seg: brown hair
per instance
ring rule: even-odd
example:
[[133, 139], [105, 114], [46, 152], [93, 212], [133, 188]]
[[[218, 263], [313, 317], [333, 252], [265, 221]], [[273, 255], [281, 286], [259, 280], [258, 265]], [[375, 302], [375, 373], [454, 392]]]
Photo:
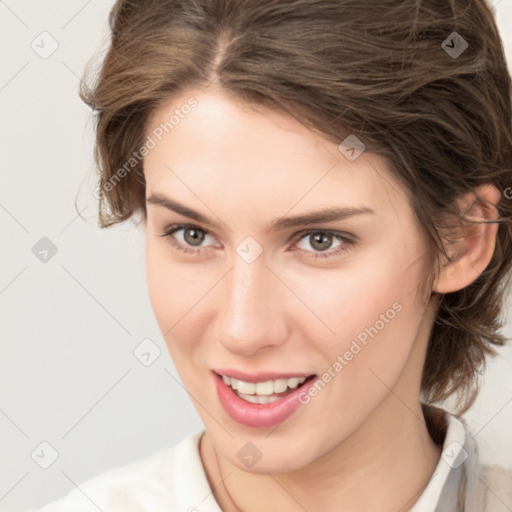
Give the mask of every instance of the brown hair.
[[[99, 170], [99, 224], [101, 228], [125, 221], [137, 213], [146, 215], [143, 161], [130, 158], [144, 144], [148, 119], [176, 93], [213, 84], [239, 99], [287, 111], [306, 126], [337, 144], [353, 133], [366, 145], [366, 150], [386, 158], [398, 180], [405, 185], [417, 221], [429, 249], [431, 268], [439, 268], [439, 255], [448, 256], [445, 247], [450, 219], [464, 217], [455, 209], [456, 199], [480, 184], [493, 184], [503, 193], [497, 207], [499, 223], [495, 250], [490, 264], [473, 283], [459, 291], [443, 295], [433, 324], [422, 380], [423, 400], [440, 401], [455, 393], [460, 414], [474, 402], [478, 388], [478, 375], [485, 366], [485, 355], [496, 354], [494, 346], [505, 344], [500, 317], [510, 277], [509, 268], [512, 257], [512, 198], [503, 192], [511, 189], [512, 150], [511, 83], [499, 34], [492, 12], [483, 0], [366, 0], [118, 0], [110, 14], [111, 43], [93, 82], [81, 81], [80, 97], [95, 111], [96, 144], [95, 157]], [[457, 56], [449, 48], [463, 48], [464, 40], [468, 47]]]

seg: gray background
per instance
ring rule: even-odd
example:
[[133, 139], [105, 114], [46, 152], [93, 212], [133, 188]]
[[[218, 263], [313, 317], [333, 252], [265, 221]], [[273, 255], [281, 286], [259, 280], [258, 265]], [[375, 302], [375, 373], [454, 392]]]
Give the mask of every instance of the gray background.
[[[93, 196], [92, 126], [90, 113], [77, 97], [77, 85], [85, 64], [107, 40], [107, 16], [112, 3], [98, 0], [18, 1], [0, 2], [2, 61], [0, 72], [2, 186], [0, 190], [1, 251], [0, 304], [2, 308], [0, 374], [0, 421], [1, 435], [0, 511], [14, 511], [42, 505], [69, 492], [74, 486], [106, 470], [133, 462], [172, 445], [203, 426], [176, 374], [152, 312], [145, 283], [143, 232], [129, 223], [106, 231], [96, 227], [96, 201]], [[489, 363], [477, 404], [464, 416], [478, 441], [484, 461], [498, 462], [512, 469], [512, 352], [510, 347], [500, 350], [500, 359]], [[497, 18], [507, 49], [508, 61], [512, 63], [512, 0], [498, 0], [490, 3], [496, 8]], [[162, 354], [147, 367], [132, 352], [147, 337], [154, 358], [159, 348]], [[46, 236], [58, 251], [43, 263], [33, 252], [34, 246], [43, 251]], [[76, 214], [73, 203], [79, 188], [78, 205], [86, 222]], [[512, 338], [511, 306], [505, 333]], [[52, 464], [52, 448], [43, 443], [49, 443], [59, 456]], [[58, 47], [50, 56], [45, 55], [58, 43]]]

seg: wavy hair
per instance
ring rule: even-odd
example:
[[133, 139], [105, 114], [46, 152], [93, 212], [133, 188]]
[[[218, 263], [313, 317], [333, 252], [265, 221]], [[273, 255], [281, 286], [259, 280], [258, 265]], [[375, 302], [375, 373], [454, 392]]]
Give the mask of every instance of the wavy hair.
[[497, 354], [494, 348], [507, 342], [500, 330], [512, 259], [512, 158], [511, 79], [493, 12], [483, 0], [158, 0], [118, 0], [109, 14], [110, 44], [96, 73], [87, 72], [80, 85], [80, 97], [94, 110], [96, 141], [95, 154], [99, 177], [99, 224], [101, 229], [126, 220], [137, 214], [146, 215], [143, 160], [130, 160], [144, 143], [149, 116], [180, 92], [213, 84], [239, 99], [286, 112], [337, 145], [349, 134], [356, 134], [368, 151], [386, 158], [395, 177], [406, 187], [419, 229], [427, 242], [432, 272], [425, 283], [426, 291], [439, 269], [440, 256], [448, 257], [446, 247], [451, 243], [450, 230], [464, 221], [464, 213], [457, 210], [455, 200], [481, 184], [494, 184], [503, 194], [496, 206], [499, 222], [496, 244], [491, 262], [476, 280], [462, 290], [442, 295], [432, 328], [422, 378], [422, 398], [429, 403], [456, 396], [458, 413], [466, 411], [477, 397], [479, 373], [484, 369], [486, 356]]

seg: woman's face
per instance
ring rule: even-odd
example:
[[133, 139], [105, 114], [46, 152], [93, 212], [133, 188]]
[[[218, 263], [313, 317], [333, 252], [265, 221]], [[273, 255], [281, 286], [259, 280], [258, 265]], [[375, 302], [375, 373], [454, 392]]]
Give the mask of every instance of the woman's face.
[[[291, 116], [242, 104], [218, 92], [188, 92], [155, 113], [147, 129], [153, 145], [144, 160], [147, 205], [146, 252], [148, 289], [155, 316], [181, 379], [192, 399], [218, 454], [240, 468], [256, 472], [290, 470], [306, 466], [386, 414], [408, 414], [406, 404], [418, 403], [421, 372], [429, 325], [417, 292], [425, 272], [425, 250], [403, 188], [394, 180], [381, 157], [340, 148], [310, 131]], [[296, 377], [317, 376], [298, 387]], [[247, 455], [262, 458], [252, 467], [246, 462]], [[326, 218], [306, 222], [305, 217], [321, 214]], [[182, 212], [173, 211], [172, 203], [181, 205]]]

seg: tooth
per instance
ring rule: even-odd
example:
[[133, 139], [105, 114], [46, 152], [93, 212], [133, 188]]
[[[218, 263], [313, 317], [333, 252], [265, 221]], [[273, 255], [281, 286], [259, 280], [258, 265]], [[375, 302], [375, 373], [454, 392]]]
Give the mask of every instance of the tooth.
[[256, 404], [268, 404], [280, 399], [280, 397], [268, 396], [249, 395], [237, 392], [237, 395], [242, 399], [249, 402]]
[[274, 381], [273, 382], [273, 392], [275, 393], [279, 393], [284, 392], [287, 388], [287, 380], [285, 379], [278, 379]]
[[255, 388], [255, 393], [258, 395], [272, 395], [274, 391], [274, 386], [273, 381], [269, 380], [271, 381], [257, 382]]
[[299, 383], [299, 378], [295, 377], [291, 378], [290, 377], [287, 381], [287, 386], [293, 389], [297, 387]]
[[264, 404], [271, 403], [275, 401], [280, 399], [280, 397], [268, 396], [258, 396], [258, 403], [260, 404]]
[[240, 393], [253, 395], [255, 394], [256, 384], [254, 383], [246, 382], [242, 381], [238, 381], [237, 383], [238, 387], [236, 388]]
[[237, 393], [239, 397], [249, 402], [257, 404], [258, 402], [259, 404], [259, 397], [255, 395], [250, 395], [241, 393]]
[[255, 383], [247, 382], [223, 375], [222, 380], [234, 390], [238, 390], [241, 394], [248, 395], [255, 395], [266, 397], [272, 396], [273, 394], [282, 393], [288, 388], [295, 389], [301, 384], [306, 381], [307, 377], [294, 377], [287, 379], [279, 379], [266, 381]]

